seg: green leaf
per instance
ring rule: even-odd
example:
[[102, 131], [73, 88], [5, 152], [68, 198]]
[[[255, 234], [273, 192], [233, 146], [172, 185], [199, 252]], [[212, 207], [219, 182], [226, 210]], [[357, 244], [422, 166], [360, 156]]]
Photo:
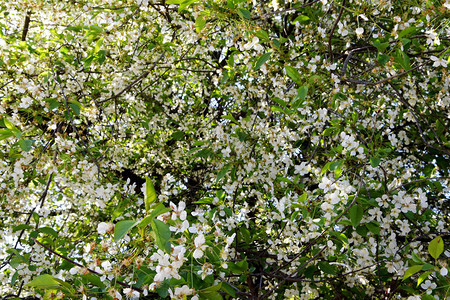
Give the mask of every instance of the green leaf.
[[227, 173], [229, 169], [230, 169], [232, 165], [230, 164], [228, 164], [219, 171], [216, 178], [216, 183], [220, 181]]
[[423, 265], [416, 265], [409, 267], [406, 271], [404, 275], [402, 280], [405, 280], [413, 275], [418, 272], [422, 270]]
[[430, 272], [426, 272], [419, 276], [417, 284], [417, 287], [424, 281], [428, 278], [429, 275], [433, 273], [433, 271], [428, 271]]
[[246, 19], [250, 19], [251, 17], [251, 15], [249, 11], [245, 9], [239, 8], [237, 12], [238, 12], [239, 16]]
[[32, 281], [26, 284], [26, 286], [27, 286], [44, 289], [52, 288], [56, 288], [61, 286], [60, 282], [54, 277], [48, 274], [42, 274], [33, 279]]
[[64, 29], [66, 30], [74, 31], [77, 32], [81, 32], [83, 30], [83, 26], [69, 26]]
[[398, 36], [399, 40], [401, 38], [410, 36], [416, 32], [418, 28], [413, 26], [410, 26], [403, 30], [399, 33], [398, 32]]
[[18, 276], [18, 271], [16, 271], [12, 277], [11, 280], [11, 286], [15, 286], [14, 285], [17, 280]]
[[378, 222], [376, 221], [372, 221], [370, 222], [365, 224], [366, 226], [369, 230], [371, 232], [377, 235], [381, 234], [380, 233], [380, 226]]
[[171, 138], [178, 141], [182, 140], [184, 138], [185, 134], [183, 131], [177, 131], [173, 133], [172, 132]]
[[19, 225], [18, 225], [14, 227], [13, 228], [13, 232], [15, 232], [21, 230], [28, 229], [32, 229], [33, 227], [27, 224], [21, 224]]
[[11, 130], [15, 129], [15, 127], [8, 119], [4, 118], [3, 120], [4, 124], [7, 128]]
[[205, 293], [199, 292], [199, 295], [205, 299], [212, 300], [223, 300], [223, 299], [220, 293], [216, 292], [211, 292]]
[[299, 197], [298, 201], [301, 202], [305, 202], [307, 198], [307, 192], [305, 192]]
[[334, 134], [334, 133], [337, 129], [334, 127], [330, 127], [326, 128], [323, 132], [323, 136], [329, 136], [333, 134]]
[[69, 104], [69, 105], [72, 109], [74, 113], [74, 114], [78, 116], [80, 113], [81, 109], [81, 105], [78, 103], [72, 102], [70, 103]]
[[308, 90], [308, 86], [302, 86], [297, 89], [297, 97], [301, 99], [301, 100], [305, 100], [307, 95]]
[[97, 60], [100, 65], [102, 65], [106, 59], [106, 51], [104, 50], [100, 50], [99, 52], [98, 50], [97, 56]]
[[220, 290], [222, 286], [222, 283], [219, 283], [219, 284], [212, 286], [209, 287], [201, 290], [198, 291], [202, 293], [207, 293], [216, 292]]
[[103, 43], [103, 37], [99, 39], [98, 39], [95, 46], [94, 50], [94, 54], [97, 54], [99, 51]]
[[150, 210], [150, 214], [139, 222], [138, 227], [144, 227], [151, 223], [150, 222], [150, 221], [160, 215], [170, 211], [173, 209], [166, 207], [165, 207], [163, 203], [159, 203], [156, 207]]
[[3, 120], [4, 124], [10, 131], [11, 132], [18, 138], [22, 135], [21, 131], [7, 119], [5, 117]]
[[444, 245], [442, 237], [438, 236], [432, 240], [429, 244], [428, 249], [429, 254], [435, 259], [439, 259], [437, 258], [443, 253], [444, 249]]
[[10, 137], [14, 136], [14, 134], [11, 130], [7, 129], [0, 129], [0, 140], [6, 139]]
[[272, 100], [284, 108], [287, 108], [287, 105], [285, 101], [277, 97], [274, 97]]
[[269, 36], [267, 32], [261, 29], [256, 32], [255, 33], [256, 36], [261, 40], [266, 42], [269, 41]]
[[341, 166], [343, 162], [343, 160], [339, 160], [337, 161], [336, 161], [330, 164], [329, 170], [332, 171], [333, 171]]
[[31, 140], [24, 140], [20, 139], [18, 142], [20, 147], [23, 151], [28, 152], [31, 150], [33, 142], [35, 141]]
[[235, 298], [236, 296], [236, 290], [229, 284], [225, 282], [223, 282], [222, 285], [221, 290], [225, 292], [231, 296], [231, 297]]
[[181, 11], [186, 9], [189, 6], [195, 3], [197, 1], [195, 0], [184, 0], [180, 5], [178, 11], [181, 12]]
[[82, 276], [82, 277], [86, 279], [87, 281], [95, 286], [97, 286], [103, 288], [105, 287], [105, 285], [98, 276], [89, 273]]
[[289, 66], [285, 66], [286, 74], [295, 82], [300, 85], [301, 84], [301, 80], [302, 78], [299, 72], [294, 68]]
[[53, 229], [49, 227], [42, 227], [38, 229], [40, 232], [50, 235], [54, 237], [58, 237], [58, 233]]
[[148, 176], [146, 179], [146, 185], [144, 197], [145, 207], [146, 211], [148, 212], [150, 208], [150, 206], [157, 198], [155, 189], [151, 180]]
[[410, 60], [407, 54], [399, 49], [398, 49], [394, 55], [394, 61], [401, 65], [401, 67], [405, 70], [409, 70], [410, 68]]
[[235, 263], [231, 262], [228, 264], [231, 271], [236, 274], [241, 274], [247, 271], [248, 269], [248, 263], [245, 259]]
[[327, 262], [326, 261], [322, 261], [318, 263], [319, 268], [325, 273], [328, 274], [332, 275], [336, 275], [336, 271], [335, 267], [331, 265]]
[[322, 169], [321, 171], [321, 175], [328, 171], [331, 164], [331, 162], [329, 162], [326, 164], [325, 165]]
[[437, 268], [435, 266], [428, 263], [425, 263], [423, 266], [422, 270], [426, 271]]
[[270, 59], [272, 52], [267, 52], [262, 55], [261, 56], [256, 63], [254, 67], [254, 70], [259, 70], [264, 63], [268, 60]]
[[133, 228], [138, 223], [134, 220], [122, 220], [115, 224], [114, 231], [114, 240], [117, 241], [123, 238], [129, 230]]
[[250, 244], [253, 240], [249, 230], [244, 226], [243, 225], [240, 229], [240, 234], [244, 243], [246, 244]]
[[10, 254], [14, 254], [16, 257], [19, 264], [22, 263], [28, 263], [28, 261], [25, 257], [20, 254], [19, 250], [12, 248], [10, 250], [9, 248], [6, 252]]
[[168, 207], [164, 207], [166, 206], [162, 203], [159, 203], [156, 207], [152, 208], [151, 212], [149, 216], [155, 218], [160, 215], [165, 213], [171, 211], [172, 209]]
[[362, 207], [356, 204], [350, 208], [350, 217], [353, 227], [358, 227], [363, 217], [363, 211]]
[[378, 40], [377, 39], [374, 43], [374, 45], [377, 49], [379, 52], [384, 53], [388, 46], [389, 46], [389, 42], [386, 42], [382, 43]]
[[206, 24], [206, 21], [203, 16], [198, 16], [195, 21], [195, 28], [198, 34], [205, 26]]
[[156, 219], [152, 219], [154, 220], [151, 220], [151, 225], [156, 237], [156, 243], [160, 249], [168, 253], [170, 253], [171, 248], [169, 238], [170, 240], [171, 233], [168, 225], [161, 221]]
[[375, 157], [371, 157], [370, 159], [370, 163], [373, 168], [375, 168], [379, 165], [381, 161], [380, 158]]
[[292, 23], [295, 24], [298, 22], [302, 24], [308, 24], [310, 19], [308, 16], [304, 15], [299, 15], [301, 16], [296, 17]]
[[412, 260], [417, 263], [420, 264], [425, 264], [425, 262], [421, 259], [419, 257], [415, 252], [412, 252]]
[[54, 109], [59, 107], [60, 104], [56, 99], [52, 98], [48, 98], [44, 100], [49, 103], [49, 109], [50, 111], [54, 110]]
[[385, 66], [388, 61], [390, 60], [390, 56], [380, 53], [377, 55], [377, 59], [378, 63], [382, 66]]
[[32, 214], [34, 220], [37, 225], [38, 223], [40, 218], [39, 214], [38, 214], [35, 212], [33, 212], [33, 216]]

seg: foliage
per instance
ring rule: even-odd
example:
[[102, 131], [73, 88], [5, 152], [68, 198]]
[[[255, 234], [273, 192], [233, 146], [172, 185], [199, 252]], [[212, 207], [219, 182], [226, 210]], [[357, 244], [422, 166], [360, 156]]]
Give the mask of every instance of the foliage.
[[449, 229], [450, 81], [448, 66], [450, 59], [450, 2], [442, 0], [317, 1], [173, 0], [90, 0], [86, 1], [16, 0], [0, 5], [0, 166], [1, 244], [0, 293], [7, 298], [37, 296], [47, 299], [185, 299], [379, 299], [444, 299], [449, 296], [448, 259]]

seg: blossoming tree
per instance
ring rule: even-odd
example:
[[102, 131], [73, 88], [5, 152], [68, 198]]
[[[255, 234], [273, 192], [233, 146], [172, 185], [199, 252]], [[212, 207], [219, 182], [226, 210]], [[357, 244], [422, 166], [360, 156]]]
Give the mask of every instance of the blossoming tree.
[[207, 0], [89, 0], [71, 1], [13, 0], [0, 5], [0, 202], [1, 206], [0, 293], [4, 299], [164, 299], [389, 299], [394, 298], [443, 299], [449, 296], [448, 259], [449, 230], [450, 78], [448, 71], [450, 48], [450, 1], [326, 0], [285, 1]]

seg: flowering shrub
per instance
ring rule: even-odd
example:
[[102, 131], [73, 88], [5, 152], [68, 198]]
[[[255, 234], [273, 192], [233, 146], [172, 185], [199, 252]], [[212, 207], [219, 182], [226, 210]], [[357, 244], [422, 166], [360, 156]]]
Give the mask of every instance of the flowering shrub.
[[450, 77], [448, 72], [450, 48], [449, 0], [412, 1], [314, 0], [299, 1], [191, 0], [110, 0], [58, 1], [14, 0], [0, 6], [0, 202], [1, 206], [0, 293], [4, 299], [207, 299], [446, 299], [449, 295], [448, 258], [449, 229]]

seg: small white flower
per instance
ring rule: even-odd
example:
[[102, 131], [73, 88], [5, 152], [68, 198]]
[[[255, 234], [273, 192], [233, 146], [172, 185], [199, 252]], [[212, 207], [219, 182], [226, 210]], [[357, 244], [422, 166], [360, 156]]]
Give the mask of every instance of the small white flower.
[[98, 224], [97, 230], [100, 235], [104, 235], [105, 233], [109, 233], [113, 231], [114, 229], [114, 225], [115, 224], [102, 222]]
[[361, 38], [364, 32], [364, 29], [360, 27], [358, 28], [357, 28], [355, 32], [356, 32], [358, 38]]
[[173, 293], [171, 289], [169, 289], [169, 293], [170, 293], [172, 299], [186, 299], [187, 294], [188, 295], [191, 295], [194, 291], [194, 290], [189, 288], [187, 285], [183, 285], [182, 287], [176, 287], [174, 293]]
[[174, 226], [171, 226], [169, 227], [170, 231], [175, 232], [175, 234], [184, 232], [185, 230], [189, 228], [189, 222], [186, 220], [182, 221], [184, 222], [178, 223]]
[[184, 201], [180, 201], [178, 205], [178, 207], [172, 202], [170, 202], [170, 207], [171, 207], [173, 211], [171, 217], [172, 220], [176, 220], [178, 218], [183, 221], [184, 220], [186, 220], [187, 214], [185, 210], [185, 208], [186, 206]]
[[202, 269], [199, 271], [198, 272], [199, 276], [200, 274], [203, 281], [206, 277], [207, 276], [213, 274], [214, 270], [212, 265], [209, 263], [205, 263], [202, 265]]
[[427, 295], [428, 294], [432, 294], [430, 293], [437, 287], [436, 283], [433, 282], [433, 284], [430, 280], [426, 280], [425, 282], [421, 284], [421, 287], [425, 290], [426, 290]]
[[134, 290], [130, 288], [127, 288], [123, 289], [124, 294], [126, 295], [128, 299], [138, 299], [140, 295], [139, 292]]
[[443, 276], [447, 276], [448, 272], [447, 268], [443, 267], [440, 271], [440, 274]]
[[437, 67], [441, 66], [443, 67], [447, 67], [447, 61], [446, 61], [443, 59], [439, 58], [435, 56], [431, 56], [430, 58], [433, 62], [434, 60], [433, 67]]
[[342, 35], [343, 36], [344, 36], [348, 35], [348, 31], [345, 27], [345, 25], [340, 22], [338, 24], [338, 33]]
[[110, 261], [103, 261], [101, 264], [102, 268], [107, 272], [111, 270], [112, 269], [112, 265]]
[[206, 248], [205, 242], [205, 238], [203, 234], [199, 234], [194, 240], [195, 250], [193, 254], [193, 257], [197, 259], [202, 257], [203, 256], [203, 252]]

